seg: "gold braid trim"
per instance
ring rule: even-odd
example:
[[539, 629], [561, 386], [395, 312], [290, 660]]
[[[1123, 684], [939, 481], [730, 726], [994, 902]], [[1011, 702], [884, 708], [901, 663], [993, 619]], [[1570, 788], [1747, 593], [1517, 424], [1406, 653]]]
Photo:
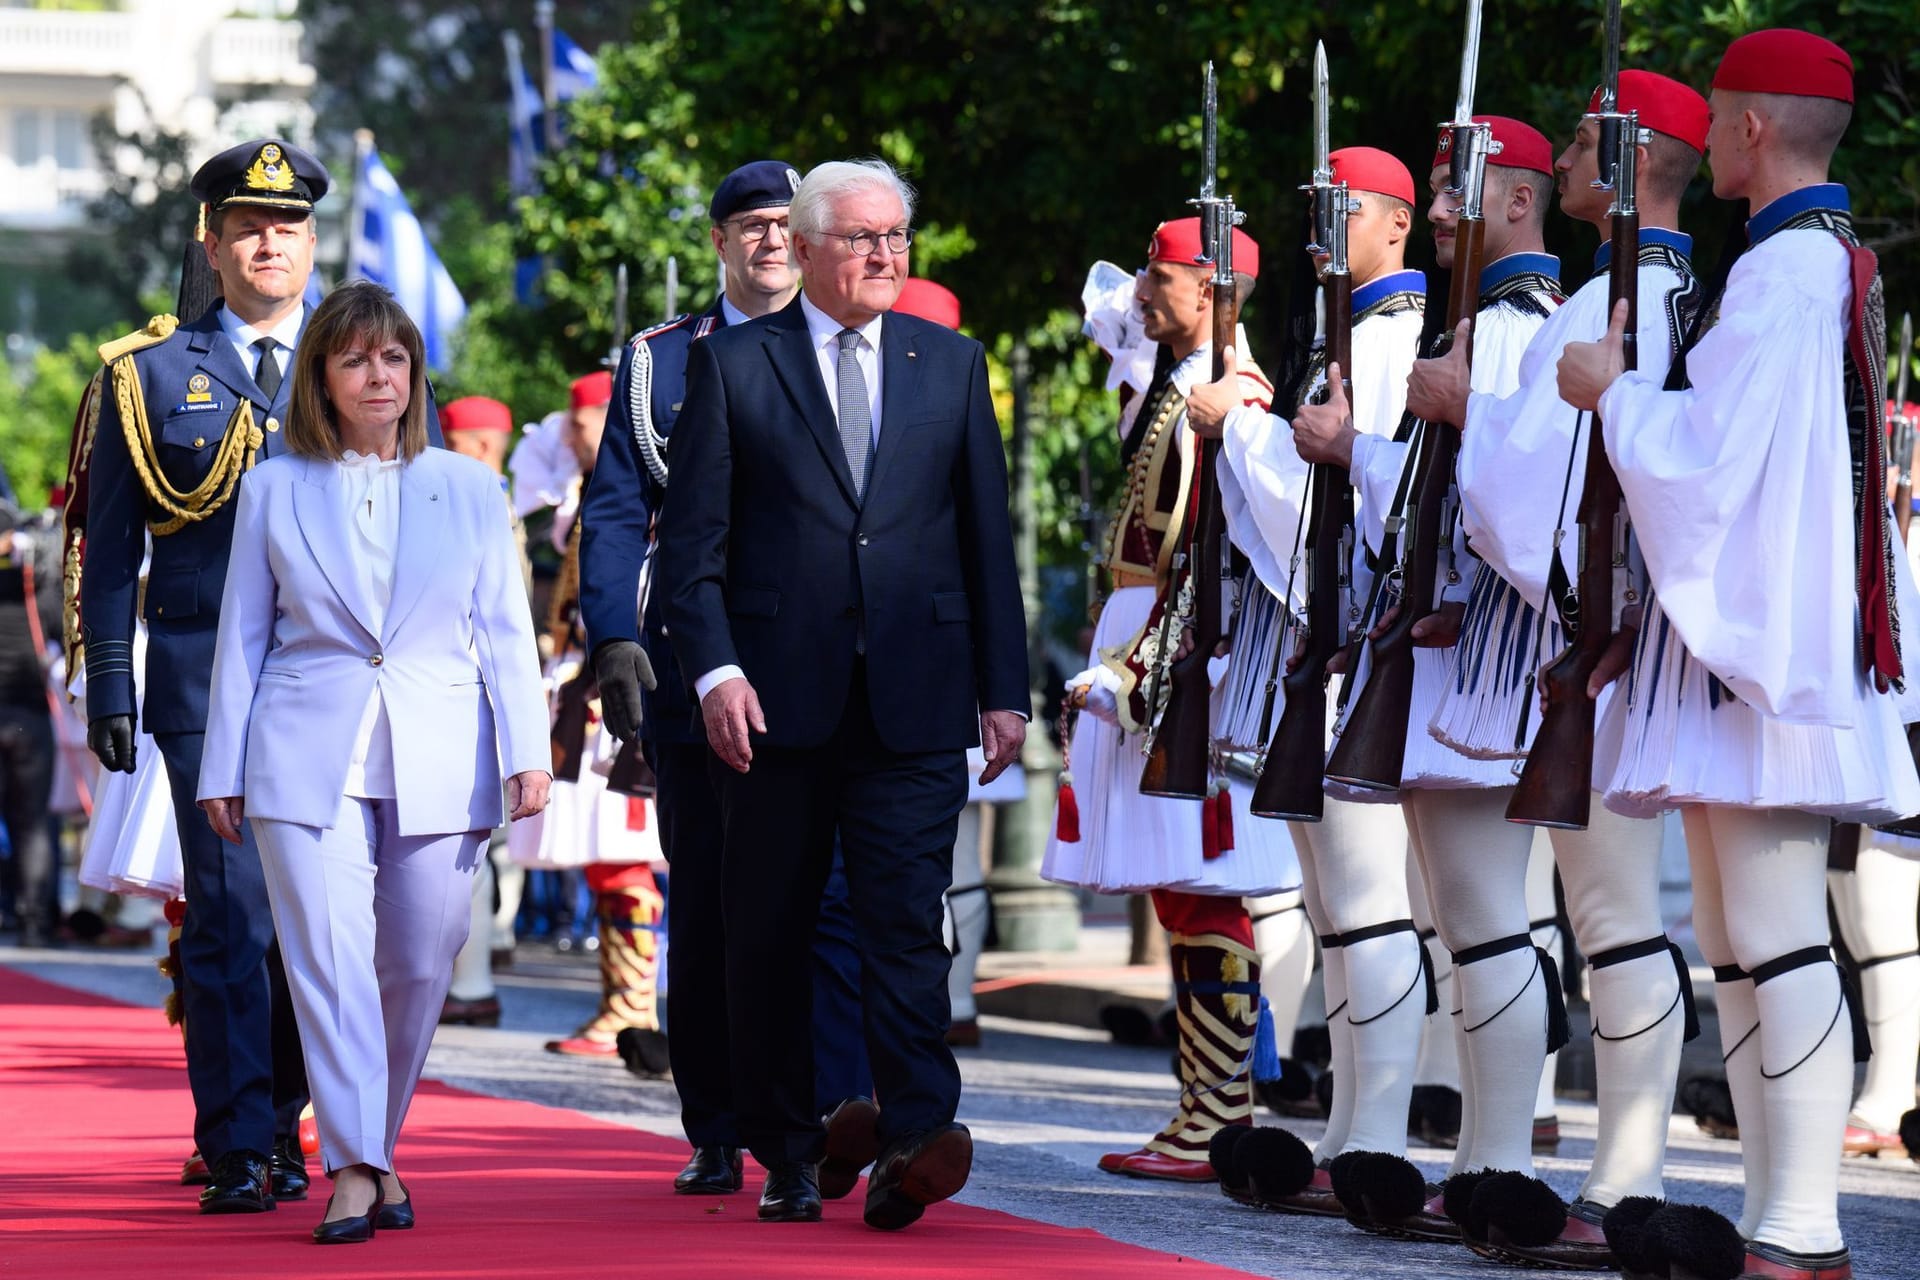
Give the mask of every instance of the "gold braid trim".
[[[62, 568], [63, 590], [62, 626], [64, 651], [68, 658], [67, 673], [69, 687], [84, 667], [84, 638], [80, 616], [80, 591], [83, 559], [84, 527], [70, 527], [64, 509], [62, 514], [64, 553]], [[73, 454], [67, 478], [67, 492], [70, 498], [77, 493], [89, 467], [100, 416], [103, 370], [93, 375], [84, 393], [80, 419], [76, 428], [80, 438]]]
[[264, 436], [254, 422], [251, 400], [241, 397], [205, 478], [193, 491], [182, 493], [166, 480], [156, 453], [138, 375], [130, 354], [120, 356], [112, 365], [115, 396], [132, 463], [151, 501], [170, 517], [161, 521], [148, 520], [153, 536], [166, 536], [216, 513], [230, 500], [241, 475], [253, 466]]

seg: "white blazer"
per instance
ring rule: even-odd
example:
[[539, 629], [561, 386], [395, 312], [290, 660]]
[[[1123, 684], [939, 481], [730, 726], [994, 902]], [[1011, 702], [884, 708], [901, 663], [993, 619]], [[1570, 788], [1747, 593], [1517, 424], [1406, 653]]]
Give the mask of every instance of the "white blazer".
[[244, 796], [246, 817], [328, 828], [334, 821], [365, 708], [377, 683], [390, 721], [397, 819], [402, 834], [411, 836], [491, 829], [503, 822], [501, 774], [552, 770], [548, 718], [527, 596], [498, 479], [483, 463], [446, 451], [428, 448], [403, 468], [391, 601], [376, 635], [354, 553], [335, 463], [287, 455], [258, 464], [241, 483], [218, 631], [198, 799]]

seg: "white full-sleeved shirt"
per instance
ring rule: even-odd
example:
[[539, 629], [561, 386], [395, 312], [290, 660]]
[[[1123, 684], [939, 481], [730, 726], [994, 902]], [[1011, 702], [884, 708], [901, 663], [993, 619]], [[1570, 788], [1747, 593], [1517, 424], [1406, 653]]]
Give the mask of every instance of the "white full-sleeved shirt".
[[[834, 319], [813, 303], [803, 291], [800, 300], [817, 366], [822, 378], [829, 406], [837, 423], [839, 411], [838, 385], [839, 362], [843, 355], [838, 336], [847, 326]], [[868, 394], [873, 446], [877, 449], [881, 429], [882, 376], [879, 345], [885, 316], [883, 312], [857, 328], [861, 338], [853, 348]], [[742, 668], [729, 664], [702, 675], [695, 682], [696, 697], [702, 702], [711, 689], [728, 680], [745, 676]]]
[[263, 337], [272, 337], [276, 344], [272, 353], [281, 372], [283, 383], [291, 370], [292, 353], [304, 320], [304, 307], [295, 311], [278, 325], [263, 329], [243, 322], [223, 304], [218, 310], [218, 319], [223, 332], [234, 347], [244, 367], [259, 381], [258, 364], [260, 357], [253, 345]]
[[[353, 570], [372, 612], [369, 620], [376, 635], [382, 632], [391, 598], [400, 522], [400, 477], [405, 463], [398, 459], [388, 461], [346, 450], [338, 464], [336, 477], [340, 484], [340, 499], [347, 518], [354, 558]], [[344, 795], [365, 798], [393, 798], [395, 790], [390, 727], [380, 684], [377, 679], [363, 714], [347, 772]]]

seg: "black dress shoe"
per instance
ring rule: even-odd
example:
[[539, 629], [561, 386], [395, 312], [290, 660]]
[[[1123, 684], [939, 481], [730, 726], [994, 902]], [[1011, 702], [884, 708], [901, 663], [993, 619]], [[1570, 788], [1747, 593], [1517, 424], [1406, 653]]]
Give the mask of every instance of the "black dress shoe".
[[963, 1188], [970, 1174], [973, 1149], [970, 1132], [961, 1124], [951, 1123], [929, 1131], [903, 1136], [881, 1155], [869, 1180], [863, 1216], [868, 1226], [882, 1230], [899, 1230], [918, 1220], [927, 1206], [947, 1199]]
[[374, 1215], [374, 1225], [380, 1230], [407, 1230], [413, 1228], [416, 1222], [410, 1189], [402, 1181], [401, 1188], [406, 1197], [398, 1202], [385, 1201], [383, 1188], [383, 1199]]
[[270, 1187], [275, 1201], [304, 1201], [308, 1197], [310, 1182], [297, 1138], [284, 1137], [276, 1139], [271, 1159]]
[[675, 1193], [693, 1195], [717, 1195], [738, 1192], [743, 1187], [743, 1158], [739, 1148], [716, 1145], [696, 1146], [687, 1164], [673, 1182]]
[[383, 1205], [380, 1189], [376, 1183], [374, 1200], [365, 1214], [321, 1222], [313, 1228], [312, 1237], [315, 1243], [325, 1245], [369, 1242], [374, 1236]]
[[241, 1149], [227, 1152], [214, 1161], [210, 1169], [210, 1182], [199, 1194], [200, 1213], [207, 1214], [252, 1213], [272, 1210], [276, 1204], [271, 1188], [271, 1168], [269, 1158], [258, 1152]]
[[822, 1215], [822, 1202], [813, 1164], [797, 1162], [770, 1167], [758, 1205], [758, 1217], [762, 1222], [818, 1222]]
[[502, 1015], [501, 1003], [496, 994], [470, 1000], [448, 996], [443, 1003], [443, 1008], [438, 1020], [440, 1025], [466, 1025], [491, 1028], [499, 1025]]
[[825, 1155], [817, 1169], [820, 1194], [826, 1199], [841, 1199], [853, 1191], [861, 1174], [879, 1155], [881, 1144], [878, 1132], [879, 1110], [875, 1103], [863, 1096], [845, 1099], [826, 1120]]

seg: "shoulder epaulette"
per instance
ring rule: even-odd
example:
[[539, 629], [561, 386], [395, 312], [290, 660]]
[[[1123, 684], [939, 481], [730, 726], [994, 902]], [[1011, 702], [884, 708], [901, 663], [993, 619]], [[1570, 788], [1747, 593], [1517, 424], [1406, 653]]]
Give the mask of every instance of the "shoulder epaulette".
[[632, 338], [630, 345], [637, 346], [651, 338], [685, 324], [691, 317], [692, 313], [684, 313], [662, 323], [641, 331]]
[[178, 321], [173, 315], [167, 314], [152, 317], [144, 328], [99, 346], [98, 353], [104, 364], [110, 364], [121, 356], [161, 342], [171, 336], [178, 326]]

